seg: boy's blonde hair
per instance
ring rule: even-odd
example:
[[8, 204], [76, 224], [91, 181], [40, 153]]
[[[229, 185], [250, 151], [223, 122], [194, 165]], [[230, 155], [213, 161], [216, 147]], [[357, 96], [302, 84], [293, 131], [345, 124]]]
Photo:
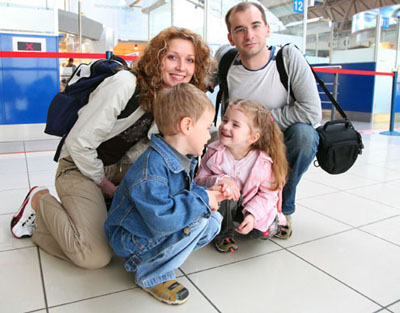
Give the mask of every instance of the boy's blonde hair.
[[173, 87], [168, 87], [161, 90], [154, 104], [154, 118], [160, 132], [165, 136], [176, 135], [179, 131], [179, 123], [183, 118], [188, 117], [192, 119], [196, 123], [201, 116], [207, 109], [214, 111], [214, 108], [211, 102], [205, 93], [191, 84], [185, 83], [180, 83]]
[[286, 181], [288, 166], [286, 155], [286, 147], [284, 143], [283, 133], [275, 122], [270, 111], [259, 103], [249, 100], [241, 100], [241, 99], [230, 103], [227, 109], [234, 108], [239, 110], [248, 116], [250, 122], [249, 126], [253, 134], [259, 132], [260, 138], [250, 147], [253, 149], [260, 150], [266, 153], [273, 160], [272, 169], [275, 179], [275, 180], [272, 184], [272, 191], [283, 187]]

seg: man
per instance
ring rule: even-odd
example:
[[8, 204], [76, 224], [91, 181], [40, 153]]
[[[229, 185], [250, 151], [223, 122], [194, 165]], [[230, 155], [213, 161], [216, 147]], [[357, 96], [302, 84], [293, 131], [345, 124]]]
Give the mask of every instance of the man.
[[[280, 127], [284, 134], [290, 171], [286, 184], [283, 190], [283, 200], [282, 209], [288, 220], [287, 226], [281, 229], [276, 236], [283, 239], [288, 239], [292, 235], [291, 216], [295, 210], [295, 202], [296, 188], [303, 174], [308, 168], [315, 156], [317, 150], [319, 138], [315, 128], [319, 125], [321, 118], [321, 104], [315, 80], [308, 64], [299, 50], [293, 45], [288, 45], [283, 48], [282, 52], [284, 67], [288, 77], [287, 90], [281, 82], [275, 59], [277, 50], [274, 46], [270, 47], [266, 46], [266, 38], [270, 36], [270, 31], [263, 8], [258, 4], [250, 2], [242, 2], [233, 7], [227, 12], [225, 19], [228, 30], [228, 40], [239, 52], [230, 67], [227, 74], [227, 83], [229, 94], [222, 95], [224, 100], [246, 99], [257, 101], [271, 110], [274, 120]], [[219, 63], [224, 53], [232, 47], [223, 46], [217, 52], [216, 57]]]

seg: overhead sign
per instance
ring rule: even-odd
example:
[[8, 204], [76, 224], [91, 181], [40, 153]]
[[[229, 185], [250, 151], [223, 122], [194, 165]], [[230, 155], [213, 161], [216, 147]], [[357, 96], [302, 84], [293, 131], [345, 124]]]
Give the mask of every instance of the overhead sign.
[[296, 13], [303, 13], [304, 11], [304, 0], [293, 0], [293, 11]]
[[390, 24], [389, 21], [390, 23], [389, 17], [382, 17], [382, 25], [383, 29], [388, 29], [390, 28]]

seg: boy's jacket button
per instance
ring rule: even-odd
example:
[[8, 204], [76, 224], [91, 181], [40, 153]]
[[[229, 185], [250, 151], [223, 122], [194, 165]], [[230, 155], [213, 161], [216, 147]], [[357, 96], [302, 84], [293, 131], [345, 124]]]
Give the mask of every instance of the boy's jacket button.
[[187, 235], [189, 235], [191, 233], [190, 228], [187, 227], [183, 229], [183, 232]]

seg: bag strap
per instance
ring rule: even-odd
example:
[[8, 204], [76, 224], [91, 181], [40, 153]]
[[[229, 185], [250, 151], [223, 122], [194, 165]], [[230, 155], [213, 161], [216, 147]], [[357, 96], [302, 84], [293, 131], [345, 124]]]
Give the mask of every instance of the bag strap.
[[[315, 78], [321, 88], [335, 107], [336, 107], [337, 110], [345, 120], [348, 120], [347, 116], [343, 110], [335, 99], [327, 88], [324, 83], [318, 76], [306, 59], [305, 59], [307, 63], [308, 63]], [[288, 76], [285, 69], [283, 59], [282, 52], [284, 47], [288, 45], [289, 44], [285, 44], [277, 53], [276, 58], [276, 63], [280, 78], [281, 82], [288, 91]], [[292, 89], [290, 89], [290, 93], [293, 99], [296, 100]]]
[[65, 141], [68, 134], [67, 134], [63, 136], [60, 141], [57, 147], [54, 157], [53, 156], [53, 161], [58, 162], [59, 158], [61, 153], [62, 147]]
[[[228, 71], [233, 61], [238, 54], [238, 50], [236, 48], [232, 48], [226, 52], [221, 59], [219, 63], [218, 70], [219, 86], [220, 88], [217, 94], [215, 111], [216, 111], [214, 119], [214, 125], [216, 125], [219, 111], [221, 104], [223, 99], [229, 99], [229, 93], [227, 81], [227, 77]], [[225, 111], [225, 104], [224, 102], [222, 107], [221, 114]]]
[[316, 80], [320, 86], [337, 110], [345, 120], [349, 120], [347, 116], [341, 107], [335, 99], [327, 88], [324, 83], [318, 76], [310, 64], [309, 64], [313, 74]]

